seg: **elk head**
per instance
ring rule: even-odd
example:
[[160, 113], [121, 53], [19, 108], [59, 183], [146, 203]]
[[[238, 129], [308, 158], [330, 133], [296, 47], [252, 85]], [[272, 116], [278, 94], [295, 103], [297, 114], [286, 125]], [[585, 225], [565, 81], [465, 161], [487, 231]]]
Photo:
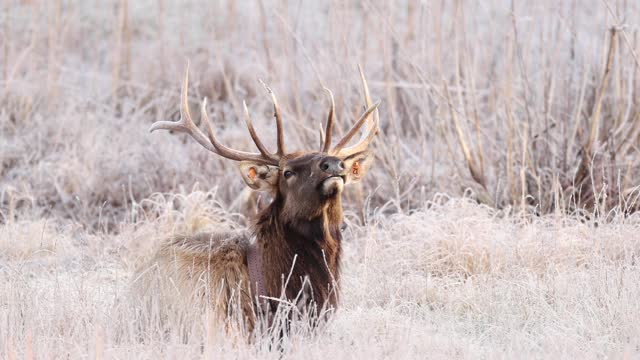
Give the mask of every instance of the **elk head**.
[[[287, 153], [285, 149], [282, 118], [276, 97], [269, 87], [263, 84], [272, 98], [277, 131], [277, 152], [270, 152], [259, 138], [253, 126], [246, 104], [244, 102], [245, 119], [249, 134], [260, 153], [253, 153], [230, 149], [218, 141], [206, 111], [206, 97], [201, 104], [201, 117], [207, 128], [207, 136], [193, 123], [188, 106], [188, 79], [189, 69], [188, 64], [182, 90], [181, 118], [178, 122], [160, 121], [153, 124], [149, 131], [164, 129], [187, 133], [206, 149], [225, 158], [238, 161], [242, 177], [246, 184], [254, 190], [270, 192], [274, 198], [281, 202], [281, 216], [286, 219], [310, 219], [320, 215], [323, 209], [333, 200], [339, 201], [344, 185], [360, 181], [366, 173], [373, 159], [367, 148], [379, 130], [379, 118], [377, 110], [380, 102], [372, 103], [366, 81], [361, 68], [359, 68], [365, 98], [366, 110], [346, 134], [335, 146], [331, 147], [335, 115], [335, 105], [332, 93], [327, 88], [331, 101], [331, 105], [325, 131], [321, 130], [321, 146], [319, 151], [300, 151]], [[362, 128], [362, 135], [357, 144], [347, 147], [349, 143]]]

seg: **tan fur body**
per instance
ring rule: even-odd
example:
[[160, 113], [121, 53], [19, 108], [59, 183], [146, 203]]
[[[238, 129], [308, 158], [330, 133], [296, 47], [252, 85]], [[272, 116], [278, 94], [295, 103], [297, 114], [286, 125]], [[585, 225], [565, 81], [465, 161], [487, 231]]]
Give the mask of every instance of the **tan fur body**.
[[[246, 232], [213, 232], [190, 235], [175, 235], [163, 241], [149, 262], [140, 270], [135, 284], [136, 290], [146, 297], [157, 296], [164, 307], [178, 307], [203, 313], [208, 310], [220, 321], [232, 316], [239, 316], [251, 328], [254, 322], [252, 307], [252, 297], [249, 290], [249, 276], [246, 259], [246, 253], [251, 236]], [[242, 314], [236, 314], [237, 309], [242, 309]]]

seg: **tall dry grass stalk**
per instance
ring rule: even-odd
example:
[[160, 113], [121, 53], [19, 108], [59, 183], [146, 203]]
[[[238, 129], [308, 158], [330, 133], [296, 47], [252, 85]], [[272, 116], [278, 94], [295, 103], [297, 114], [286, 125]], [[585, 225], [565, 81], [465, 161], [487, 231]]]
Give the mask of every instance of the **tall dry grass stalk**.
[[115, 31], [115, 42], [113, 55], [112, 84], [112, 97], [114, 100], [114, 104], [118, 104], [116, 100], [120, 95], [121, 87], [121, 82], [129, 80], [131, 69], [131, 33], [129, 21], [129, 0], [120, 0], [117, 5], [117, 13]]

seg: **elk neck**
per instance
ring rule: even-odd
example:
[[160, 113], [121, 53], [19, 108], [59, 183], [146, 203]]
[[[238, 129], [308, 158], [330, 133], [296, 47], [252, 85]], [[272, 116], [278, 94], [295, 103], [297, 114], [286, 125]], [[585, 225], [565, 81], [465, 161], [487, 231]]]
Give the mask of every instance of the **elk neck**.
[[256, 241], [262, 252], [263, 273], [266, 290], [269, 296], [279, 298], [282, 292], [282, 286], [291, 272], [291, 275], [286, 287], [285, 294], [288, 299], [295, 299], [304, 285], [304, 295], [321, 306], [325, 304], [335, 306], [338, 299], [337, 287], [339, 283], [340, 273], [341, 235], [340, 229], [343, 218], [341, 200], [339, 196], [325, 203], [318, 215], [307, 219], [287, 218], [283, 215], [282, 208], [283, 202], [280, 197], [276, 198], [271, 205], [261, 212], [256, 223]]

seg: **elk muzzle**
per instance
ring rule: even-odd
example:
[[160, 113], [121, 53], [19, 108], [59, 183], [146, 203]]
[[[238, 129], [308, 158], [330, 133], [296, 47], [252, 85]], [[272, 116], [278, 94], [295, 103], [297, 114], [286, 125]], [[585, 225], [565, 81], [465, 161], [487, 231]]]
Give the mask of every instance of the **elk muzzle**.
[[322, 181], [321, 190], [322, 195], [326, 197], [333, 197], [340, 194], [343, 189], [345, 181], [345, 169], [344, 162], [340, 159], [336, 157], [325, 157], [319, 164], [320, 170], [328, 176]]
[[344, 175], [344, 162], [340, 159], [336, 157], [326, 157], [320, 162], [319, 166], [321, 170], [331, 176], [340, 176]]

